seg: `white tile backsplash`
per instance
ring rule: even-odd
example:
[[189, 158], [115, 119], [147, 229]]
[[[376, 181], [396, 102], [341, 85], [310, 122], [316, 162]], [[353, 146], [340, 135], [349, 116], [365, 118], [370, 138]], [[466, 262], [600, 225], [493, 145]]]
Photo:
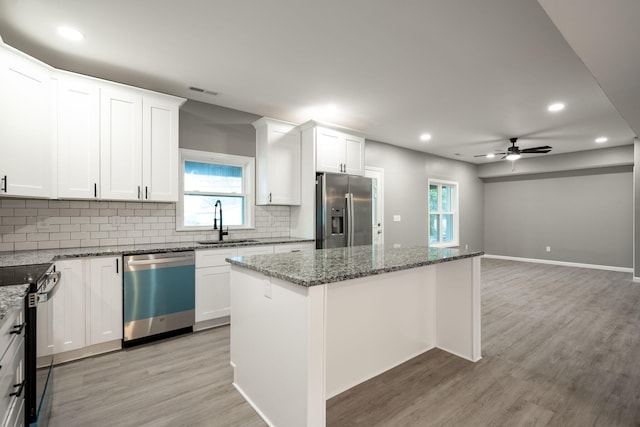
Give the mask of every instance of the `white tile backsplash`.
[[[0, 199], [0, 252], [24, 250], [159, 243], [193, 242], [198, 240], [217, 239], [218, 234], [212, 230], [209, 232], [197, 231], [192, 232], [176, 231], [176, 205], [172, 203], [111, 202], [107, 201], [80, 201]], [[290, 208], [286, 206], [255, 206], [255, 230], [230, 230], [229, 239], [288, 237], [290, 228]]]

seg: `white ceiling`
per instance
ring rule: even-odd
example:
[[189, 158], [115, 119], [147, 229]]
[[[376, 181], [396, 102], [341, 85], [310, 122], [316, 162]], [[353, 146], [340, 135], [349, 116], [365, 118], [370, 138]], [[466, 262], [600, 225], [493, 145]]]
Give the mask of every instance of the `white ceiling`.
[[[631, 144], [635, 134], [618, 113], [580, 58], [576, 55], [536, 0], [418, 0], [397, 2], [364, 0], [280, 0], [251, 2], [232, 0], [113, 0], [109, 1], [39, 0], [0, 0], [0, 35], [5, 42], [56, 67], [270, 117], [300, 123], [313, 118], [360, 130], [370, 139], [480, 164], [489, 160], [472, 156], [507, 148], [509, 137], [520, 137], [519, 148], [553, 145], [552, 154]], [[77, 27], [87, 37], [82, 43], [61, 40], [54, 31], [61, 24]], [[566, 110], [551, 115], [545, 107], [556, 100], [566, 102]], [[217, 96], [204, 95], [188, 90], [189, 85], [219, 92]], [[604, 146], [594, 143], [594, 138], [605, 135], [610, 139]], [[423, 131], [434, 135], [429, 143], [418, 140]], [[334, 113], [324, 109], [329, 103], [336, 106]]]

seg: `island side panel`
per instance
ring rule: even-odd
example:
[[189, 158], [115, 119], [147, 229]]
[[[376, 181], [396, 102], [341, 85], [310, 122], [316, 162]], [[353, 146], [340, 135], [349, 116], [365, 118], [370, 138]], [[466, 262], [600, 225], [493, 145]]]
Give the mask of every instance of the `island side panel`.
[[323, 286], [308, 288], [271, 278], [250, 270], [232, 266], [231, 277], [231, 358], [234, 369], [234, 385], [267, 423], [279, 427], [324, 426], [325, 409], [324, 390], [323, 354], [311, 356], [310, 351], [323, 351], [323, 323], [324, 299]]
[[434, 347], [434, 311], [434, 275], [428, 266], [327, 284], [326, 309], [326, 398], [330, 398], [352, 387], [402, 363]]
[[436, 281], [436, 314], [435, 343], [438, 348], [475, 362], [481, 359], [481, 340], [480, 261], [481, 257], [473, 257], [434, 265]]

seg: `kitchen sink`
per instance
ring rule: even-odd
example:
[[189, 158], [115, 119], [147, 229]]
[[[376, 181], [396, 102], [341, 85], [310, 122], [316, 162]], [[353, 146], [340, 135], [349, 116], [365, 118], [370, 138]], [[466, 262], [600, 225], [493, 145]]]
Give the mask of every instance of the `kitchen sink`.
[[197, 241], [198, 244], [205, 245], [216, 245], [227, 244], [244, 243], [257, 242], [257, 240], [249, 239], [229, 239], [221, 241], [217, 240], [209, 240]]

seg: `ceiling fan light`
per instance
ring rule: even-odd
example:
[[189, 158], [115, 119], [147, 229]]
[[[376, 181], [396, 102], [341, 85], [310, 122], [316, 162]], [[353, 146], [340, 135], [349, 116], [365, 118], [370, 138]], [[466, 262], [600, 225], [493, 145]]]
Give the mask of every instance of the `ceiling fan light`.
[[551, 112], [557, 112], [561, 111], [565, 108], [565, 104], [560, 102], [556, 102], [558, 103], [554, 103], [548, 106], [548, 111]]
[[520, 158], [522, 156], [519, 154], [508, 154], [506, 157], [507, 161], [508, 160], [514, 161]]

